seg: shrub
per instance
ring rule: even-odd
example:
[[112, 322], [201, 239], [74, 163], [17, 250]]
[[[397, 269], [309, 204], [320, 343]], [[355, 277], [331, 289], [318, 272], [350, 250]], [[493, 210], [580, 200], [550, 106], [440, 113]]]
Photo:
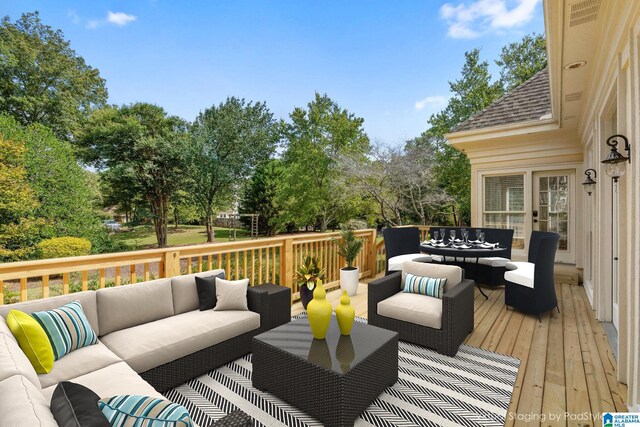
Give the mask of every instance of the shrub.
[[87, 239], [72, 237], [62, 237], [58, 238], [46, 239], [37, 244], [38, 257], [43, 259], [87, 255], [91, 253], [91, 242]]
[[345, 228], [351, 230], [357, 230], [364, 229], [368, 228], [368, 224], [365, 220], [357, 219], [351, 219], [344, 223], [341, 228]]

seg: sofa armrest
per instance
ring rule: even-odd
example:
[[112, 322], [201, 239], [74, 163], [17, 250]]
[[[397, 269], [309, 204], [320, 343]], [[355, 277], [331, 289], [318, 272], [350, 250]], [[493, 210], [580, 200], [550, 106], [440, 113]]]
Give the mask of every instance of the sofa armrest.
[[450, 331], [456, 336], [463, 338], [473, 330], [474, 318], [474, 292], [475, 282], [470, 279], [465, 279], [444, 294], [443, 297], [442, 328]]
[[402, 272], [398, 271], [382, 277], [373, 281], [368, 284], [368, 315], [369, 319], [377, 315], [377, 304], [382, 301], [400, 292], [402, 276]]
[[258, 313], [260, 316], [261, 330], [265, 330], [265, 326], [269, 324], [268, 318], [269, 314], [269, 295], [265, 292], [258, 288], [252, 287], [247, 288], [247, 301], [249, 310]]
[[251, 426], [253, 425], [252, 420], [247, 414], [240, 410], [237, 410], [230, 413], [224, 417], [214, 423], [211, 427], [234, 427]]

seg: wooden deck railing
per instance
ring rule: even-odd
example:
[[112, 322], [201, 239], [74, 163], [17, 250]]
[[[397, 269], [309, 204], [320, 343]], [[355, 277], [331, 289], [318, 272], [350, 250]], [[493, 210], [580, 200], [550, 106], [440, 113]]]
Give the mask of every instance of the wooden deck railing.
[[[305, 255], [309, 254], [319, 258], [320, 263], [326, 270], [325, 287], [331, 287], [338, 283], [340, 268], [344, 266], [344, 261], [338, 254], [334, 241], [341, 233], [334, 233], [290, 235], [247, 241], [208, 244], [97, 255], [7, 263], [0, 264], [0, 303], [24, 301], [80, 291], [121, 285], [220, 268], [225, 269], [227, 277], [233, 279], [249, 277], [252, 285], [271, 282], [290, 287], [295, 299], [298, 295], [298, 287], [293, 281], [293, 274]], [[356, 235], [364, 239], [364, 246], [355, 263], [360, 268], [362, 277], [374, 276], [379, 271], [377, 263], [376, 231], [372, 229], [356, 230]]]

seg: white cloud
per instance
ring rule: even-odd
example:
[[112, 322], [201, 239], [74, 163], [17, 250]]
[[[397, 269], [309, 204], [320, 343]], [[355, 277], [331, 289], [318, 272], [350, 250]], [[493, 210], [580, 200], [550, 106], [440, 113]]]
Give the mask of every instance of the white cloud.
[[95, 29], [104, 25], [110, 24], [122, 27], [138, 19], [136, 15], [129, 14], [122, 12], [116, 12], [108, 11], [106, 18], [101, 20], [88, 20], [85, 26], [88, 29]]
[[107, 21], [118, 26], [123, 26], [127, 24], [136, 20], [137, 18], [136, 16], [122, 12], [116, 12], [108, 11]]
[[73, 24], [80, 24], [82, 20], [75, 10], [69, 10], [67, 14]]
[[417, 102], [416, 101], [414, 105], [416, 110], [419, 111], [423, 110], [427, 106], [434, 108], [442, 107], [446, 105], [447, 99], [443, 96], [429, 96]]
[[532, 19], [536, 8], [541, 0], [474, 0], [476, 1], [463, 2], [456, 5], [449, 3], [444, 4], [440, 9], [440, 16], [449, 24], [448, 36], [452, 38], [477, 38], [484, 34], [518, 27], [524, 25]]

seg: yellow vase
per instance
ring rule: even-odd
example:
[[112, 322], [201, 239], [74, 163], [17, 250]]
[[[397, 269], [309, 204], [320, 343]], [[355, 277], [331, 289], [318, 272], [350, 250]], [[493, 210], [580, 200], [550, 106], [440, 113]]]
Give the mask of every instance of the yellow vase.
[[330, 303], [326, 299], [326, 293], [322, 285], [317, 284], [313, 293], [314, 297], [309, 303], [307, 307], [307, 312], [312, 334], [315, 339], [325, 339], [330, 323], [332, 315], [332, 308]]
[[346, 290], [344, 290], [342, 295], [340, 299], [340, 305], [336, 309], [336, 314], [339, 328], [342, 335], [350, 335], [351, 329], [352, 329], [355, 317], [355, 311], [354, 307], [350, 305], [350, 299]]

